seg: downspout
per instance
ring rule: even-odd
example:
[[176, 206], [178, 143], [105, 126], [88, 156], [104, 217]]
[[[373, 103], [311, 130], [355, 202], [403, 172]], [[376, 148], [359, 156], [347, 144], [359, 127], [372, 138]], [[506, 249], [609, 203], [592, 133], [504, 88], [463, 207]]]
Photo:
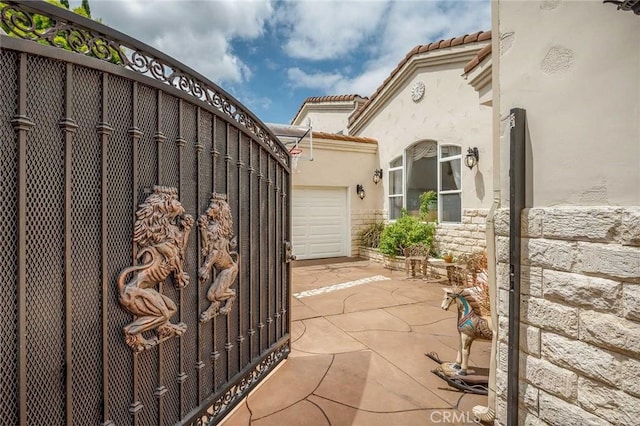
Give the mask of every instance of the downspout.
[[[492, 150], [492, 171], [493, 201], [487, 216], [486, 221], [487, 269], [489, 295], [491, 310], [491, 326], [493, 334], [491, 342], [491, 353], [490, 357], [487, 406], [476, 406], [473, 410], [474, 415], [483, 422], [493, 424], [495, 419], [496, 399], [497, 344], [498, 340], [498, 311], [497, 258], [495, 228], [495, 215], [501, 204], [501, 175], [500, 150], [501, 146], [500, 117], [500, 88], [499, 83], [500, 55], [495, 53], [492, 57]], [[492, 52], [500, 52], [499, 24], [498, 17], [499, 8], [497, 1], [491, 1], [492, 27]]]
[[510, 257], [509, 274], [509, 296], [508, 359], [507, 408], [507, 426], [514, 426], [518, 424], [519, 369], [520, 295], [521, 257], [521, 214], [525, 204], [525, 150], [526, 128], [526, 113], [524, 109], [514, 108], [510, 111], [509, 123], [510, 131], [510, 229], [509, 240]]

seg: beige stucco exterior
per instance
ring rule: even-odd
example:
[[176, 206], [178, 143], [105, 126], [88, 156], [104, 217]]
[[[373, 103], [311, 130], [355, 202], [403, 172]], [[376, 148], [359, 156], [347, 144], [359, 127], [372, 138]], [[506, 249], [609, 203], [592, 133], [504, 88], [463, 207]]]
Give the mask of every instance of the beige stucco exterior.
[[[300, 188], [346, 188], [348, 196], [347, 205], [349, 213], [349, 228], [350, 253], [353, 257], [358, 255], [358, 249], [357, 238], [359, 230], [372, 220], [379, 221], [383, 219], [379, 203], [382, 191], [380, 184], [375, 185], [372, 180], [372, 175], [378, 163], [377, 156], [377, 144], [373, 141], [358, 141], [358, 137], [350, 141], [335, 139], [324, 139], [313, 136], [313, 160], [298, 160], [298, 171], [292, 174], [292, 181], [293, 189]], [[361, 200], [355, 191], [358, 184], [363, 184], [366, 196]], [[308, 143], [300, 144], [305, 154], [309, 152]]]
[[352, 96], [353, 99], [340, 101], [308, 102], [303, 105], [291, 124], [297, 126], [307, 126], [325, 132], [339, 134], [349, 135], [348, 122], [349, 115], [357, 108], [358, 103], [364, 101], [362, 97]]
[[520, 294], [519, 390], [518, 424], [554, 424], [635, 425], [640, 417], [640, 363], [640, 316], [638, 312], [640, 288], [640, 17], [599, 1], [524, 1], [498, 0], [493, 6], [495, 43], [493, 56], [494, 138], [497, 188], [503, 206], [492, 219], [495, 225], [497, 299], [492, 307], [499, 317], [496, 383], [496, 425], [507, 424], [508, 380], [514, 374], [507, 362], [509, 335], [510, 252], [509, 205], [509, 110], [516, 107], [527, 110], [526, 208], [523, 212]]
[[[472, 171], [462, 166], [462, 209], [488, 208], [491, 204], [492, 183], [491, 140], [491, 108], [480, 104], [479, 94], [462, 76], [464, 66], [487, 42], [450, 48], [414, 56], [397, 75], [351, 127], [352, 134], [378, 139], [380, 167], [384, 169], [384, 176], [388, 176], [389, 163], [411, 145], [419, 141], [433, 140], [441, 144], [451, 144], [460, 146], [464, 155], [468, 147], [478, 147], [480, 162]], [[417, 102], [412, 100], [412, 86], [421, 81], [425, 86], [425, 95]], [[384, 191], [383, 208], [388, 209], [388, 184], [385, 178], [383, 184]]]
[[[507, 117], [511, 107], [526, 108], [530, 136], [528, 172], [530, 193], [528, 206], [585, 205], [640, 205], [640, 112], [638, 102], [640, 94], [640, 19], [634, 13], [617, 11], [615, 6], [593, 1], [500, 1], [499, 14], [501, 53], [499, 58], [500, 78], [500, 105], [503, 164], [500, 176], [506, 176], [506, 159], [508, 139]], [[507, 202], [508, 181], [502, 179], [502, 200]]]

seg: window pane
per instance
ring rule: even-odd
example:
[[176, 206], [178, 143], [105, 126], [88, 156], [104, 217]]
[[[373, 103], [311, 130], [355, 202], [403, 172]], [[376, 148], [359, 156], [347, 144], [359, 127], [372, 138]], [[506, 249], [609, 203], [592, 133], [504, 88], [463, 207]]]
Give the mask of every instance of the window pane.
[[389, 200], [389, 219], [391, 220], [395, 220], [400, 218], [401, 217], [401, 213], [403, 201], [403, 197], [391, 197]]
[[461, 161], [462, 160], [458, 159], [453, 160], [441, 162], [441, 190], [444, 191], [457, 190], [461, 190]]
[[411, 157], [407, 156], [407, 163], [406, 170], [407, 178], [406, 183], [407, 187], [406, 192], [406, 207], [409, 214], [416, 216], [420, 216], [420, 202], [419, 197], [425, 192], [433, 190], [437, 192], [437, 158], [434, 156], [416, 159], [415, 156]]
[[389, 194], [392, 195], [397, 194], [402, 195], [403, 188], [402, 183], [403, 170], [397, 170], [389, 172], [390, 187]]
[[443, 158], [461, 154], [461, 147], [457, 146], [453, 146], [449, 145], [450, 146], [442, 146], [441, 149], [441, 157]]
[[461, 222], [461, 194], [444, 194], [440, 196], [442, 208], [442, 215], [441, 222]]
[[402, 165], [402, 157], [399, 157], [395, 159], [390, 163], [390, 168], [399, 167], [403, 166]]

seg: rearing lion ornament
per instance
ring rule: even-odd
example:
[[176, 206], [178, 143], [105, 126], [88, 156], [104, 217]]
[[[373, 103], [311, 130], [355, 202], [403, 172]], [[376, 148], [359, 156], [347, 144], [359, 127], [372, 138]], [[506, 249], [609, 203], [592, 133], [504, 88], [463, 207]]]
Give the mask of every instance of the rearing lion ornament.
[[200, 316], [200, 321], [205, 322], [220, 314], [228, 314], [236, 297], [236, 292], [231, 287], [238, 273], [239, 254], [234, 250], [237, 246], [237, 237], [233, 237], [233, 225], [231, 211], [226, 199], [226, 195], [213, 193], [207, 210], [199, 219], [199, 223], [202, 245], [202, 255], [206, 257], [204, 263], [199, 271], [199, 282], [203, 285], [210, 277], [212, 268], [216, 268], [217, 274], [207, 293], [207, 297], [211, 304]]
[[[169, 319], [177, 312], [176, 304], [169, 298], [154, 289], [156, 285], [164, 281], [173, 273], [175, 288], [181, 288], [189, 284], [189, 277], [184, 268], [184, 252], [188, 239], [190, 230], [194, 223], [193, 217], [187, 214], [177, 197], [177, 188], [155, 186], [154, 191], [137, 209], [133, 238], [138, 250], [137, 259], [141, 264], [126, 268], [119, 274], [118, 283], [120, 304], [137, 318], [132, 322], [124, 327], [125, 341], [135, 352], [146, 350], [171, 337], [183, 334], [186, 330], [186, 325], [182, 323], [176, 324], [170, 323]], [[157, 336], [147, 339], [142, 333], [157, 328]], [[135, 274], [133, 278], [125, 283], [126, 278], [131, 274]]]

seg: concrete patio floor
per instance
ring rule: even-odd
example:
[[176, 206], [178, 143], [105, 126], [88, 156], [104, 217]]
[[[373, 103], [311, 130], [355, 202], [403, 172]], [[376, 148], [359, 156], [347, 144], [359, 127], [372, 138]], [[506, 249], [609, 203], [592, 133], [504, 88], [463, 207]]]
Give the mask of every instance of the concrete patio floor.
[[[463, 393], [452, 388], [430, 371], [438, 365], [426, 356], [424, 352], [437, 352], [442, 360], [453, 361], [457, 352], [456, 311], [443, 311], [440, 306], [446, 282], [435, 280], [408, 279], [403, 271], [392, 271], [370, 260], [307, 266], [297, 266], [292, 269], [292, 352], [287, 360], [225, 419], [224, 426], [363, 425], [403, 426], [441, 424], [456, 425], [473, 424], [472, 406], [487, 404], [486, 396]], [[489, 366], [490, 342], [476, 341], [472, 347], [470, 366]]]

